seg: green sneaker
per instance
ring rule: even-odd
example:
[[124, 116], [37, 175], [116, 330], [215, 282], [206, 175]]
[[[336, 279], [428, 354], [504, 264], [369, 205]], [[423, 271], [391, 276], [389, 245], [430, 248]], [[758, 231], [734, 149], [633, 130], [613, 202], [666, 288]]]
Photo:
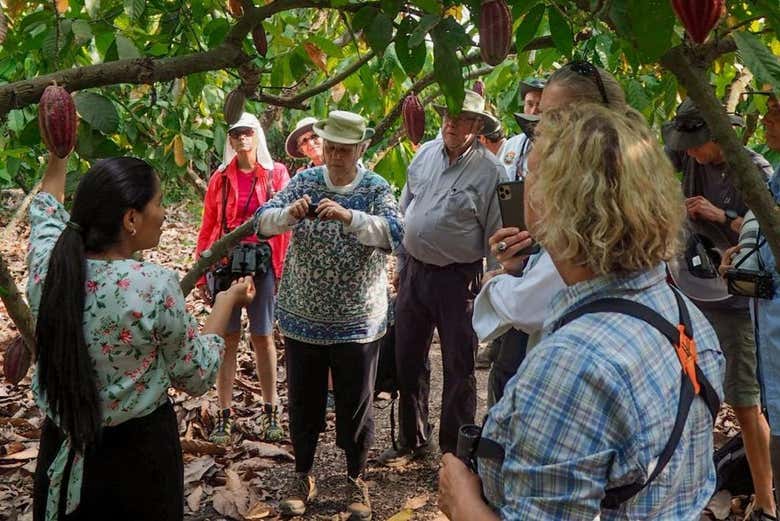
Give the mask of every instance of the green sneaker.
[[231, 410], [228, 408], [220, 411], [218, 413], [215, 426], [209, 437], [209, 441], [216, 444], [223, 445], [230, 443], [231, 439], [232, 427]]
[[260, 435], [262, 440], [269, 442], [279, 442], [283, 440], [285, 436], [284, 431], [279, 423], [279, 409], [278, 405], [273, 405], [269, 403], [265, 403], [260, 418]]

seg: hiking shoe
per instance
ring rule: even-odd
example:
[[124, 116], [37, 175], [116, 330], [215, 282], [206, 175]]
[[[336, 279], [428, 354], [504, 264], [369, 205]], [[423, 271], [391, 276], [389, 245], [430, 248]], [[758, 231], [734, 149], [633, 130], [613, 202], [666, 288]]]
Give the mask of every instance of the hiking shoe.
[[332, 390], [328, 390], [327, 395], [326, 408], [328, 412], [335, 412], [335, 395], [333, 391]]
[[299, 516], [305, 513], [307, 505], [315, 499], [318, 493], [314, 477], [308, 474], [302, 473], [298, 473], [290, 488], [290, 495], [279, 503], [279, 511], [282, 516]]
[[350, 514], [349, 521], [370, 521], [372, 517], [371, 507], [367, 485], [362, 478], [359, 476], [355, 478], [348, 477], [350, 487], [350, 491], [347, 510]]
[[777, 521], [776, 517], [766, 512], [760, 507], [756, 507], [745, 517], [745, 521]]
[[223, 445], [227, 444], [231, 441], [232, 425], [231, 412], [229, 408], [218, 411], [215, 426], [209, 437], [209, 441], [216, 444]]
[[404, 467], [413, 461], [424, 457], [430, 450], [428, 445], [424, 445], [415, 449], [399, 446], [397, 449], [392, 447], [384, 451], [377, 459], [378, 464], [393, 468], [399, 468]]
[[285, 435], [284, 431], [279, 423], [279, 406], [267, 403], [263, 405], [263, 409], [259, 420], [260, 426], [260, 435], [262, 440], [269, 442], [279, 442], [283, 440]]

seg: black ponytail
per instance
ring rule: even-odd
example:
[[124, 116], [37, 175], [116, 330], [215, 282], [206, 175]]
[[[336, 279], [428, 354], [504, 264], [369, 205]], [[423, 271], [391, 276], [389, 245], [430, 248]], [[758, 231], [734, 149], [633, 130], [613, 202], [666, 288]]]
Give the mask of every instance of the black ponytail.
[[157, 192], [159, 183], [151, 167], [143, 160], [127, 157], [104, 159], [95, 164], [80, 181], [74, 200], [71, 221], [77, 226], [67, 226], [60, 236], [51, 253], [42, 293], [36, 326], [36, 341], [38, 349], [38, 377], [40, 389], [60, 427], [70, 438], [74, 447], [82, 448], [95, 442], [100, 434], [101, 412], [93, 365], [84, 334], [83, 318], [86, 295], [86, 254], [104, 252], [118, 242], [125, 212], [131, 208], [142, 212]]

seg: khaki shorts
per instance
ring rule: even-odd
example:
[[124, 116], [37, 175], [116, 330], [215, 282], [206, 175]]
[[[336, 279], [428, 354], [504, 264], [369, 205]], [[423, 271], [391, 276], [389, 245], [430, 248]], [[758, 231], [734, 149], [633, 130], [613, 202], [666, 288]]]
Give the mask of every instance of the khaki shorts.
[[739, 407], [755, 406], [760, 404], [760, 389], [757, 377], [757, 370], [756, 351], [753, 326], [749, 311], [745, 309], [710, 310], [701, 310], [713, 327], [720, 342], [721, 349], [725, 356], [726, 366], [724, 388], [725, 402], [732, 406]]

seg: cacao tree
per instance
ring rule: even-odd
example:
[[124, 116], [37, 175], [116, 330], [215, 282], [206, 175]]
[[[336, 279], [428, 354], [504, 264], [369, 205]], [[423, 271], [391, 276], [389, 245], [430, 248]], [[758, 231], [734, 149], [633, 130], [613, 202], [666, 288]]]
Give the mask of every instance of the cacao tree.
[[[62, 0], [46, 3], [6, 0], [0, 23], [0, 188], [18, 187], [28, 191], [39, 178], [46, 150], [38, 128], [38, 103], [45, 89], [55, 81], [72, 94], [79, 119], [75, 151], [69, 158], [69, 192], [94, 159], [122, 153], [148, 159], [160, 174], [167, 199], [200, 198], [191, 187], [205, 180], [221, 159], [227, 121], [242, 107], [260, 116], [274, 157], [298, 167], [284, 156], [283, 140], [296, 121], [307, 115], [323, 116], [331, 109], [347, 109], [363, 113], [377, 130], [365, 161], [399, 189], [415, 148], [404, 130], [404, 99], [416, 95], [427, 123], [418, 137], [419, 127], [406, 125], [413, 139], [429, 139], [438, 132], [438, 117], [432, 109], [432, 101], [445, 102], [452, 111], [460, 106], [466, 85], [476, 79], [510, 135], [518, 131], [511, 114], [520, 110], [519, 79], [546, 74], [572, 58], [586, 59], [613, 72], [622, 84], [630, 102], [655, 128], [670, 117], [682, 95], [690, 95], [702, 109], [713, 133], [727, 151], [731, 174], [757, 216], [780, 260], [780, 228], [776, 209], [740, 146], [746, 143], [776, 162], [780, 157], [766, 150], [757, 116], [767, 103], [763, 96], [745, 96], [745, 92], [765, 85], [780, 86], [780, 5], [774, 0], [725, 1], [721, 0], [508, 0], [380, 0], [273, 0], [255, 3], [250, 0]], [[754, 123], [739, 137], [728, 124], [722, 104], [726, 100]], [[691, 5], [709, 15], [691, 18]]]

